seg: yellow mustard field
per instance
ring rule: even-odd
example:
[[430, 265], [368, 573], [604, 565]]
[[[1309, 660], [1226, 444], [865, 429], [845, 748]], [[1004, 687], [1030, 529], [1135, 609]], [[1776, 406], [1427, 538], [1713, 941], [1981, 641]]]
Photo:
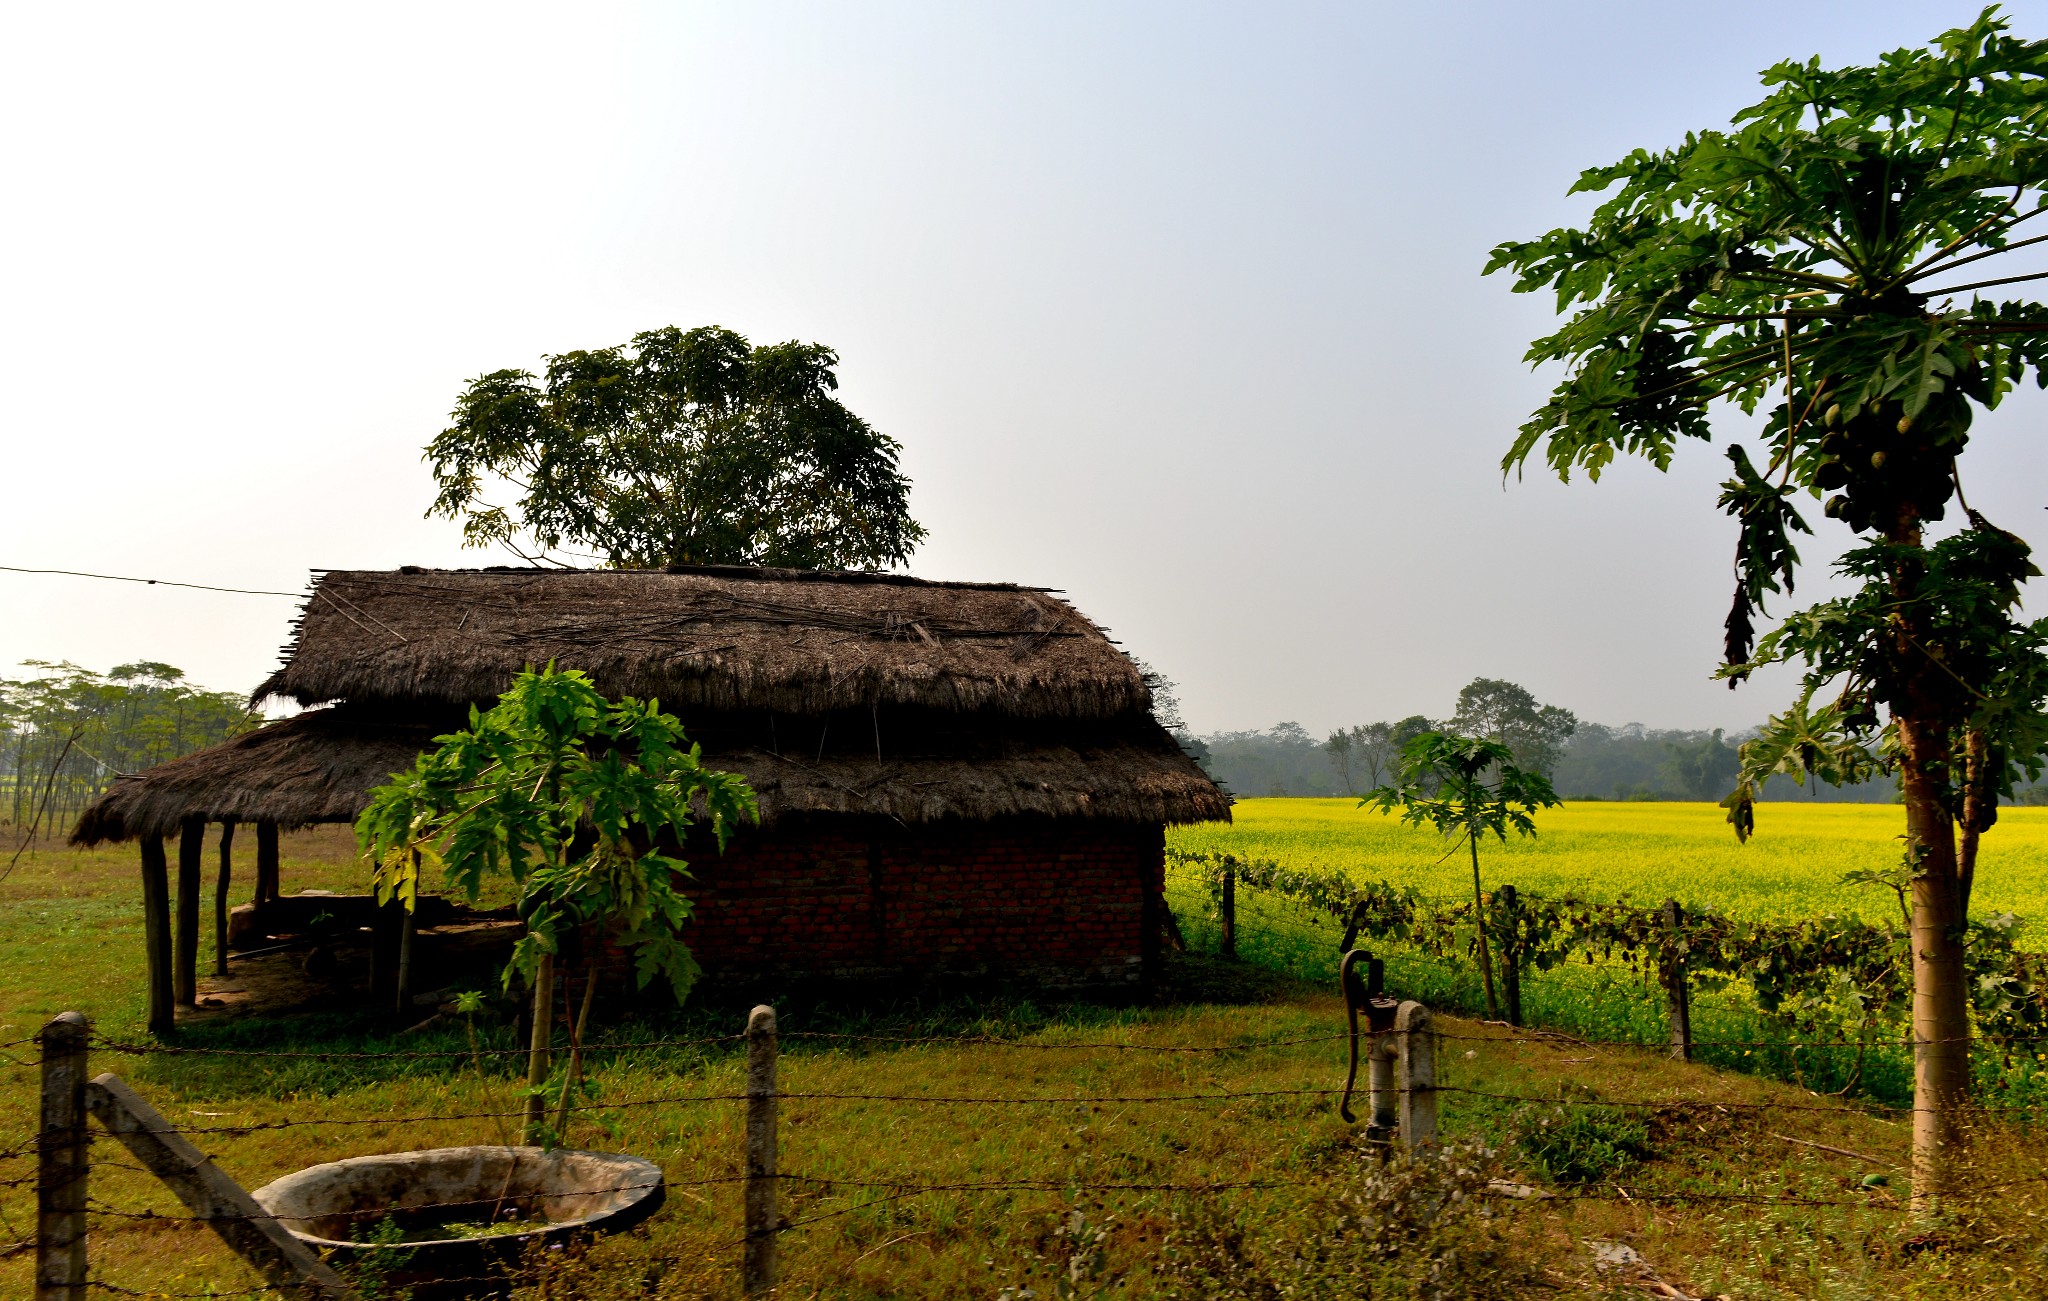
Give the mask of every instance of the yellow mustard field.
[[[1895, 805], [1767, 803], [1758, 806], [1756, 834], [1745, 844], [1737, 842], [1720, 807], [1706, 803], [1573, 802], [1538, 815], [1538, 837], [1481, 844], [1484, 884], [1541, 892], [1573, 891], [1606, 900], [1626, 894], [1651, 903], [1670, 896], [1693, 906], [1710, 905], [1736, 916], [1793, 918], [1832, 913], [1877, 918], [1897, 915], [1895, 897], [1885, 888], [1841, 884], [1849, 870], [1891, 868], [1900, 862], [1903, 810]], [[1191, 851], [1215, 850], [1412, 885], [1429, 894], [1459, 894], [1470, 890], [1469, 861], [1460, 845], [1343, 799], [1266, 798], [1240, 801], [1231, 824], [1213, 823], [1169, 829], [1168, 845]], [[2048, 808], [2006, 808], [1983, 842], [1972, 913], [2012, 912], [2048, 928]]]

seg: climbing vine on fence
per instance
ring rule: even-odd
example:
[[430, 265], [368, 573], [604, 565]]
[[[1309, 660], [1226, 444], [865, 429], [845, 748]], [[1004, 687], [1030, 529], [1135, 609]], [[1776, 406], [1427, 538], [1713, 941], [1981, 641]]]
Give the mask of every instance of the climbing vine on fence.
[[[1708, 907], [1686, 908], [1677, 927], [1669, 927], [1661, 906], [1647, 906], [1623, 896], [1612, 901], [1497, 890], [1484, 895], [1486, 927], [1523, 970], [1548, 971], [1576, 960], [1590, 964], [1618, 961], [1646, 975], [1680, 961], [1695, 988], [1711, 991], [1739, 981], [1749, 986], [1760, 1009], [1801, 1030], [1824, 1032], [1855, 1026], [1862, 1038], [1904, 1023], [1911, 1006], [1909, 935], [1900, 922], [1875, 923], [1833, 915], [1789, 921], [1746, 921]], [[1363, 938], [1403, 943], [1437, 959], [1470, 959], [1476, 944], [1473, 901], [1439, 900], [1385, 880], [1366, 881], [1236, 855], [1168, 849], [1168, 861], [1193, 871], [1219, 905], [1227, 872], [1239, 888], [1264, 892], [1336, 922], [1348, 943]], [[2010, 913], [1969, 922], [1966, 957], [1979, 1034], [1989, 1036], [2026, 1034], [2048, 1028], [2048, 955], [2017, 948], [2023, 922]]]

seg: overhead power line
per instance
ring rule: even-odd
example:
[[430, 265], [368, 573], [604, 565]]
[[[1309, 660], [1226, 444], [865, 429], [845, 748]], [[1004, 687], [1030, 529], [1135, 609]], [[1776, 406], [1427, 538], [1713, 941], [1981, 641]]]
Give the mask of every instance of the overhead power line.
[[237, 588], [167, 580], [54, 569], [29, 568], [0, 565], [0, 571], [30, 574], [57, 575], [156, 585], [235, 594], [264, 595], [303, 599], [307, 593]]

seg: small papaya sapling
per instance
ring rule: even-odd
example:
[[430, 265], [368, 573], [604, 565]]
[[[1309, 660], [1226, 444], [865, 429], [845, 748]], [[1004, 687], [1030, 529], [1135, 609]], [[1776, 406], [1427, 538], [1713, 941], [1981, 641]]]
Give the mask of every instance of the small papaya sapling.
[[[438, 865], [448, 885], [475, 901], [486, 878], [504, 875], [519, 889], [518, 912], [527, 925], [503, 976], [507, 986], [523, 978], [532, 999], [533, 1031], [529, 1047], [525, 1142], [545, 1141], [544, 1099], [550, 1075], [555, 960], [569, 938], [585, 925], [601, 928], [631, 959], [639, 987], [665, 978], [679, 1003], [687, 996], [700, 971], [680, 932], [692, 909], [681, 887], [689, 865], [662, 847], [679, 844], [701, 814], [721, 852], [736, 826], [759, 817], [755, 796], [741, 775], [704, 767], [700, 747], [688, 743], [680, 722], [652, 700], [606, 700], [583, 673], [550, 665], [523, 672], [488, 711], [472, 707], [467, 728], [436, 738], [436, 747], [374, 791], [355, 828], [380, 904], [397, 898], [409, 912], [416, 906], [421, 871]], [[599, 973], [600, 951], [585, 953], [583, 1011], [576, 1024], [554, 1137], [559, 1135], [580, 1068], [580, 1048]]]

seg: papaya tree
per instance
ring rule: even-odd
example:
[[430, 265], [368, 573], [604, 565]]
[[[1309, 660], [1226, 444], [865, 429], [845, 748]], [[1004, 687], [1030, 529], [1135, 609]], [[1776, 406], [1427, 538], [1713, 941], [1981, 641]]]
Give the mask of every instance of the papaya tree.
[[[1888, 766], [1901, 781], [1912, 904], [1915, 1063], [1914, 1196], [1923, 1210], [1953, 1182], [1969, 1077], [1970, 996], [1963, 972], [1973, 846], [2016, 780], [2038, 773], [2044, 735], [2044, 629], [2017, 617], [2022, 582], [2037, 573], [2025, 543], [1968, 506], [1960, 464], [1977, 413], [1991, 411], [2027, 376], [2048, 387], [2048, 311], [2020, 288], [2048, 274], [1999, 260], [2048, 238], [2031, 224], [2048, 208], [2048, 44], [2015, 38], [1994, 8], [1969, 25], [1866, 65], [1824, 69], [1818, 58], [1778, 64], [1762, 74], [1767, 96], [1719, 128], [1582, 173], [1572, 191], [1604, 195], [1586, 225], [1497, 247], [1486, 269], [1513, 272], [1516, 291], [1552, 290], [1565, 324], [1530, 347], [1528, 361], [1563, 366], [1564, 377], [1503, 458], [1510, 474], [1538, 455], [1561, 478], [1598, 475], [1620, 454], [1667, 468], [1684, 441], [1723, 442], [1733, 470], [1717, 503], [1736, 522], [1735, 583], [1720, 672], [1732, 687], [1763, 662], [1803, 665], [1800, 696], [1747, 748], [1730, 818], [1745, 835], [1754, 822], [1753, 783], [1775, 770], [1849, 781]], [[1801, 500], [1852, 530], [1857, 541], [1837, 567], [1860, 585], [1855, 595], [1795, 614], [1759, 640], [1755, 621], [1770, 593], [1790, 594], [1800, 562], [1795, 537], [1811, 532]], [[1748, 418], [1709, 424], [1716, 404]]]
[[1535, 835], [1534, 812], [1561, 803], [1543, 774], [1518, 768], [1514, 751], [1502, 742], [1430, 730], [1412, 737], [1401, 747], [1395, 783], [1369, 791], [1359, 802], [1387, 813], [1398, 809], [1405, 823], [1433, 826], [1443, 836], [1462, 835], [1470, 857], [1474, 897], [1475, 946], [1482, 977], [1489, 1019], [1501, 1015], [1486, 925], [1486, 906], [1480, 868], [1479, 843], [1490, 833], [1504, 842], [1510, 829], [1525, 837]]
[[[550, 1080], [556, 958], [586, 929], [629, 956], [639, 988], [664, 979], [681, 1003], [700, 972], [679, 931], [690, 916], [687, 863], [672, 853], [701, 814], [721, 851], [735, 827], [758, 816], [755, 796], [740, 775], [706, 768], [677, 720], [652, 700], [606, 700], [582, 673], [550, 666], [522, 673], [489, 710], [471, 708], [468, 728], [436, 738], [436, 747], [375, 791], [356, 825], [359, 845], [372, 864], [377, 898], [414, 910], [423, 870], [438, 869], [449, 886], [474, 901], [490, 878], [507, 877], [519, 891], [518, 912], [527, 925], [504, 974], [506, 986], [523, 979], [532, 1005], [525, 1142], [542, 1141], [545, 1091]], [[584, 946], [583, 1006], [571, 1032], [572, 1055], [561, 1088], [562, 1117], [577, 1082], [581, 1040], [602, 967], [601, 945]]]

